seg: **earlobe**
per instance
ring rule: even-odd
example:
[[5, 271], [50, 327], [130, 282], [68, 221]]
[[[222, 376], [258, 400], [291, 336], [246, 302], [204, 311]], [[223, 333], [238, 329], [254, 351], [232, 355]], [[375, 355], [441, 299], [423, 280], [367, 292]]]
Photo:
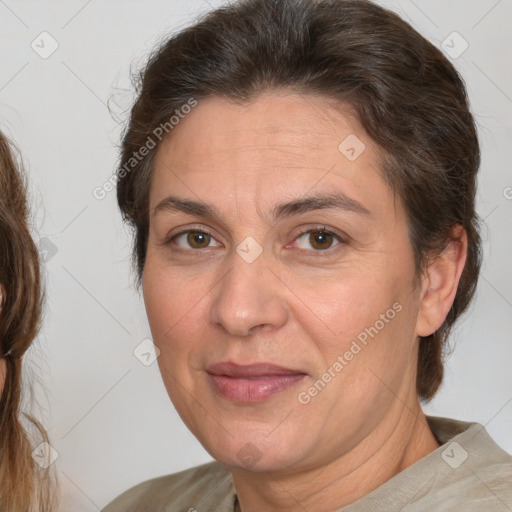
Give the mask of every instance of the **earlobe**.
[[458, 288], [458, 284], [466, 261], [467, 249], [467, 233], [461, 226], [456, 226], [452, 232], [452, 239], [440, 255], [430, 262], [425, 272], [422, 282], [421, 300], [419, 310], [416, 332], [417, 336], [426, 337], [435, 332], [443, 323], [453, 303]]

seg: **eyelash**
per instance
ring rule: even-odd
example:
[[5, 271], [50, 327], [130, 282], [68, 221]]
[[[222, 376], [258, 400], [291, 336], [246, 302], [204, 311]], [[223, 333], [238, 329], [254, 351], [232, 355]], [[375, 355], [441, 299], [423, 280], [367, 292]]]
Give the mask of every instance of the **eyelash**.
[[[343, 236], [324, 226], [319, 226], [314, 228], [310, 228], [302, 231], [295, 237], [292, 243], [295, 242], [306, 235], [314, 233], [323, 233], [332, 237], [339, 242], [326, 249], [299, 249], [299, 250], [317, 254], [320, 255], [330, 253], [338, 247], [347, 243], [347, 237]], [[195, 232], [207, 235], [216, 241], [216, 240], [211, 232], [203, 227], [199, 228], [195, 228], [191, 227], [178, 233], [174, 234], [165, 241], [163, 245], [170, 245], [179, 237], [190, 233]], [[200, 251], [201, 249], [189, 248], [185, 248], [177, 246], [176, 250], [187, 251]], [[207, 247], [202, 249], [209, 249]]]
[[310, 235], [314, 233], [322, 233], [333, 237], [339, 243], [333, 243], [333, 245], [326, 249], [320, 250], [322, 249], [298, 249], [300, 250], [309, 252], [319, 256], [326, 254], [330, 254], [338, 248], [346, 243], [346, 237], [340, 235], [324, 226], [320, 227], [310, 228], [301, 232], [294, 238], [293, 242], [295, 242], [306, 235]]

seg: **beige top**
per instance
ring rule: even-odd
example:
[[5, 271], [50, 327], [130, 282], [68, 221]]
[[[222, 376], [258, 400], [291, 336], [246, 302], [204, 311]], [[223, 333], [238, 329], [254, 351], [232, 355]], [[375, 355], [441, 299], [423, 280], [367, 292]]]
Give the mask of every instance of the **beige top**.
[[[454, 512], [512, 512], [512, 457], [495, 444], [482, 426], [476, 423], [466, 423], [444, 418], [428, 417], [429, 425], [442, 446], [389, 480], [364, 497], [337, 512], [412, 512], [417, 511]], [[214, 462], [174, 474], [153, 479], [140, 484], [125, 492], [107, 506], [102, 512], [234, 512], [237, 499], [230, 472], [218, 463]]]

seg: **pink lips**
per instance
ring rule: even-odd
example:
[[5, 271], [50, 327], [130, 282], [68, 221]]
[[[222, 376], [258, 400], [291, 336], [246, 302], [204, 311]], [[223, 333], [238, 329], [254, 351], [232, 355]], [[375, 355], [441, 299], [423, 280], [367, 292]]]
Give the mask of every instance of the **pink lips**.
[[305, 377], [305, 373], [271, 364], [263, 363], [248, 365], [240, 365], [230, 362], [223, 362], [211, 366], [206, 370], [216, 391], [225, 398], [238, 402], [259, 402], [292, 387]]

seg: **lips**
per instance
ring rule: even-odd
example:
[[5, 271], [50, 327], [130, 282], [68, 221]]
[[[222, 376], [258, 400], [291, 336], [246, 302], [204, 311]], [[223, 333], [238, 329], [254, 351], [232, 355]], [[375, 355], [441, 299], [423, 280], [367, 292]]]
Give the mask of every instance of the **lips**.
[[210, 381], [215, 391], [225, 398], [232, 401], [249, 403], [260, 402], [293, 387], [307, 375], [298, 370], [288, 368], [267, 363], [260, 363], [248, 365], [241, 365], [231, 362], [221, 362], [206, 368]]

